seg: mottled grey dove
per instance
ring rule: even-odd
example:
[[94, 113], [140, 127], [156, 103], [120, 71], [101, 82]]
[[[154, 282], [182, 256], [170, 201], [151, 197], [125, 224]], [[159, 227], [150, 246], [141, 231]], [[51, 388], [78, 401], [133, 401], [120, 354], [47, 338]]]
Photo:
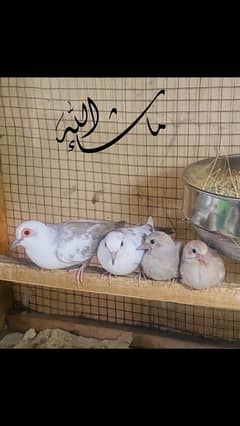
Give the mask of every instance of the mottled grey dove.
[[68, 221], [57, 224], [49, 224], [36, 221], [27, 221], [19, 225], [16, 230], [16, 239], [12, 244], [12, 249], [19, 245], [24, 247], [27, 255], [35, 264], [41, 268], [52, 269], [60, 269], [74, 267], [81, 265], [76, 276], [77, 283], [82, 282], [84, 269], [90, 263], [91, 259], [96, 253], [99, 242], [107, 233], [122, 226], [125, 222], [100, 221], [84, 220]]

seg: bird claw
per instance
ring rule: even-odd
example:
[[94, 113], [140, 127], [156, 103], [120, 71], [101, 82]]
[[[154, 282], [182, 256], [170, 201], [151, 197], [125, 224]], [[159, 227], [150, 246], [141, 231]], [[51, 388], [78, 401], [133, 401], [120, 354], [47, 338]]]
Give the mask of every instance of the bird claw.
[[140, 285], [140, 281], [142, 277], [145, 281], [147, 278], [147, 277], [145, 273], [144, 273], [142, 269], [141, 269], [137, 272], [136, 273], [136, 274], [134, 278], [138, 280], [138, 286]]
[[174, 284], [178, 282], [178, 277], [174, 277], [176, 278], [172, 278], [172, 279], [168, 281], [168, 286], [169, 288]]
[[107, 277], [108, 275], [108, 282], [110, 287], [111, 283], [111, 279], [113, 275], [109, 272], [105, 272], [101, 274], [101, 279], [104, 279], [106, 275]]
[[[89, 265], [90, 261], [89, 259], [88, 261], [84, 262], [77, 270], [75, 277], [75, 280], [78, 288], [80, 288], [83, 282], [84, 274], [84, 272], [85, 268]], [[76, 267], [75, 269], [72, 269], [72, 271], [76, 271]]]
[[78, 288], [80, 287], [83, 281], [83, 274], [84, 268], [81, 267], [84, 265], [81, 265], [81, 266], [77, 271], [75, 276], [75, 280]]
[[170, 279], [168, 282], [168, 288], [170, 288], [175, 281], [175, 279]]

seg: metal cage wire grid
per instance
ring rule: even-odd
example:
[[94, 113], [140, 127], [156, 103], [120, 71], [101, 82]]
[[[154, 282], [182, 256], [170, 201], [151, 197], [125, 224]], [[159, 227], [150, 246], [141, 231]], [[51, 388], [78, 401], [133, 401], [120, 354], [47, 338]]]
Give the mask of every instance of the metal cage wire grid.
[[[14, 239], [16, 227], [24, 220], [33, 219], [49, 222], [60, 222], [65, 220], [82, 218], [124, 220], [130, 223], [144, 223], [148, 215], [152, 215], [156, 226], [173, 226], [176, 230], [176, 237], [184, 242], [196, 237], [193, 231], [182, 219], [183, 184], [182, 175], [185, 166], [198, 159], [214, 156], [218, 152], [225, 154], [239, 153], [240, 117], [240, 78], [0, 78], [0, 154], [9, 243]], [[73, 151], [68, 151], [72, 136], [68, 134], [63, 143], [57, 143], [56, 136], [62, 135], [67, 126], [75, 126], [74, 115], [84, 120], [83, 102], [88, 107], [88, 98], [93, 100], [99, 111], [99, 123], [88, 137], [80, 139], [83, 146], [92, 148], [106, 143], [125, 130], [146, 107], [161, 88], [165, 90], [165, 94], [158, 97], [144, 116], [123, 138], [109, 148], [97, 153], [82, 153], [76, 143]], [[225, 257], [227, 269], [227, 281], [233, 285], [239, 286], [240, 278], [239, 264]], [[64, 304], [62, 290], [50, 290], [43, 306], [54, 314], [55, 292], [60, 303]], [[155, 130], [160, 122], [166, 126], [154, 137], [148, 129], [147, 118]], [[92, 126], [90, 119], [86, 126], [78, 131], [81, 138]], [[87, 306], [81, 302], [77, 315], [87, 315]], [[23, 250], [19, 249], [10, 255], [23, 256]], [[78, 299], [86, 296], [75, 294], [75, 310]], [[65, 307], [64, 311], [71, 316], [71, 309]], [[15, 297], [19, 299], [21, 292], [15, 290]], [[56, 126], [64, 111], [63, 117], [56, 131]], [[49, 290], [36, 289], [36, 300], [38, 292]], [[117, 111], [109, 115], [114, 107]], [[66, 291], [66, 300], [70, 297]], [[130, 311], [134, 308], [132, 301]]]

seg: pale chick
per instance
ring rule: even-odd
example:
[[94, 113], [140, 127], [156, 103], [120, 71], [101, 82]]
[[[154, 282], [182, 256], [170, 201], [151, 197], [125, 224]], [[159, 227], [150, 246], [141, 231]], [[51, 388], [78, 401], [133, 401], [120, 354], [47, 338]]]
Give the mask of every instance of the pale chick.
[[146, 237], [144, 242], [138, 249], [142, 250], [142, 249], [146, 250], [141, 263], [143, 271], [148, 278], [155, 280], [170, 280], [178, 278], [179, 265], [180, 259], [180, 251], [182, 243], [178, 241], [175, 241], [167, 234], [165, 232], [155, 231]]
[[11, 249], [22, 245], [31, 261], [41, 268], [48, 269], [61, 269], [75, 267], [79, 267], [76, 277], [77, 284], [83, 281], [83, 275], [85, 267], [90, 263], [91, 259], [96, 253], [99, 242], [107, 233], [121, 226], [123, 226], [124, 222], [119, 222], [87, 220], [83, 220], [69, 221], [57, 224], [48, 224], [37, 221], [30, 220], [19, 225], [16, 230], [16, 239], [12, 244]]
[[153, 221], [152, 217], [149, 217], [147, 223], [144, 225], [129, 226], [107, 234], [100, 243], [97, 252], [98, 259], [102, 267], [109, 273], [115, 275], [127, 275], [133, 273], [139, 268], [144, 251], [145, 250], [136, 250], [143, 241], [144, 237], [153, 231]]
[[192, 240], [186, 244], [183, 250], [180, 268], [180, 271], [182, 282], [188, 286], [195, 289], [203, 289], [211, 287], [217, 285], [223, 281], [225, 277], [225, 268], [224, 263], [222, 259], [215, 250], [210, 249], [203, 241], [197, 240]]

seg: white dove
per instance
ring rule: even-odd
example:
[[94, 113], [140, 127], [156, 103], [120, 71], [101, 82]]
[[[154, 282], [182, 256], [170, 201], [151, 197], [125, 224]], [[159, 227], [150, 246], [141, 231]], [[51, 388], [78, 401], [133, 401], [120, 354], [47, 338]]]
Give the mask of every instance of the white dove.
[[123, 226], [124, 222], [120, 222], [85, 220], [69, 221], [57, 224], [48, 224], [37, 221], [30, 220], [19, 225], [16, 230], [16, 239], [12, 244], [11, 249], [20, 245], [24, 247], [27, 255], [35, 264], [41, 268], [50, 269], [61, 269], [81, 265], [78, 270], [76, 277], [77, 284], [83, 281], [83, 276], [84, 270], [96, 253], [99, 242], [107, 233], [121, 226]]
[[202, 289], [211, 287], [216, 285], [223, 281], [225, 277], [225, 268], [224, 263], [222, 259], [215, 250], [210, 249], [203, 241], [197, 240], [192, 240], [186, 244], [183, 250], [180, 268], [180, 272], [183, 283], [192, 288], [197, 289]]
[[174, 279], [178, 277], [179, 264], [180, 258], [180, 251], [182, 244], [180, 241], [175, 241], [167, 234], [165, 232], [155, 231], [147, 236], [143, 244], [138, 247], [138, 250], [147, 250], [144, 255], [142, 259], [141, 265], [144, 273], [151, 279], [156, 280], [170, 280]]
[[122, 228], [107, 234], [100, 243], [97, 252], [97, 256], [100, 263], [105, 270], [114, 275], [126, 275], [135, 271], [140, 265], [144, 250], [136, 250], [143, 241], [144, 237], [153, 231], [153, 220], [151, 215], [145, 225], [138, 225]]

